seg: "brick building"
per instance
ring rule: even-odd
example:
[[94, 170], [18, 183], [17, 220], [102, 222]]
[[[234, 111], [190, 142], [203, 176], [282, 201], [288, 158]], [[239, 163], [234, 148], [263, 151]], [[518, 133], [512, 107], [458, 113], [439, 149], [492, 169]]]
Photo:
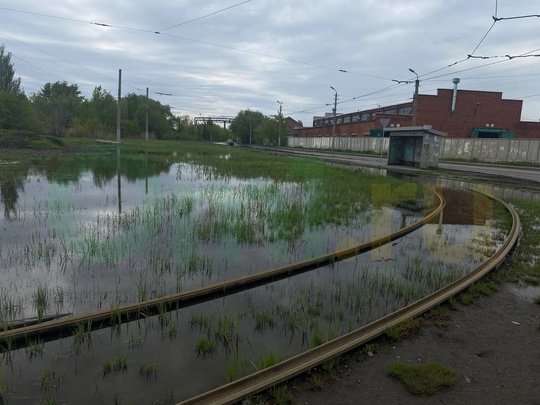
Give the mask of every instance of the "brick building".
[[[502, 92], [496, 92], [461, 90], [454, 89], [438, 89], [436, 95], [418, 94], [417, 125], [430, 125], [436, 130], [446, 132], [449, 138], [540, 138], [540, 122], [521, 122], [522, 100], [502, 99]], [[351, 113], [341, 114], [336, 117], [336, 136], [380, 136], [382, 131], [381, 118], [390, 118], [389, 127], [402, 126], [412, 126], [412, 120], [413, 100], [411, 102]], [[304, 137], [331, 136], [333, 129], [333, 117], [330, 113], [323, 117], [313, 117], [313, 127], [296, 128], [293, 135]]]

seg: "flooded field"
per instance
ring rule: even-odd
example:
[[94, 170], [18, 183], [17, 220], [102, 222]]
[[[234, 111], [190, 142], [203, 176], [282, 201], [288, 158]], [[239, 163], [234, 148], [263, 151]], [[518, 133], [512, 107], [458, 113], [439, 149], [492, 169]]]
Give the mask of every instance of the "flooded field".
[[[208, 145], [201, 149], [141, 153], [109, 146], [76, 155], [1, 168], [1, 209], [0, 266], [3, 270], [0, 298], [1, 320], [5, 327], [15, 320], [69, 313], [81, 314], [178, 292], [313, 257], [382, 236], [420, 219], [433, 205], [433, 192], [415, 184], [327, 165], [317, 161], [279, 157]], [[31, 341], [26, 348], [5, 352], [1, 371], [6, 403], [173, 403], [265, 367], [338, 336], [389, 313], [449, 283], [484, 261], [504, 239], [501, 210], [486, 198], [465, 190], [443, 189], [449, 203], [440, 220], [387, 245], [344, 262], [216, 300], [112, 328], [89, 332], [82, 326], [75, 336], [52, 342]]]

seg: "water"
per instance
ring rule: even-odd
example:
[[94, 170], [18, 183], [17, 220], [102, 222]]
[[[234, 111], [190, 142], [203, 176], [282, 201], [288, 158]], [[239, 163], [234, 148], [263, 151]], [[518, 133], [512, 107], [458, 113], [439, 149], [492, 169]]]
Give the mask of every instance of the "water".
[[[136, 301], [143, 295], [149, 298], [214, 282], [319, 255], [391, 232], [420, 218], [425, 200], [410, 202], [399, 207], [375, 206], [354, 218], [343, 218], [344, 225], [302, 222], [301, 232], [294, 232], [276, 222], [272, 240], [261, 244], [257, 235], [269, 235], [270, 219], [253, 204], [257, 194], [273, 196], [270, 205], [276, 207], [301, 203], [302, 213], [308, 216], [317, 210], [318, 183], [303, 184], [221, 176], [207, 168], [188, 162], [153, 163], [149, 160], [121, 156], [111, 160], [86, 158], [78, 167], [74, 162], [55, 170], [49, 166], [29, 168], [16, 174], [7, 193], [2, 187], [2, 229], [0, 259], [4, 272], [1, 294], [4, 317], [36, 316], [37, 286], [47, 291], [46, 313], [74, 312], [80, 313]], [[149, 403], [157, 400], [167, 403], [182, 400], [259, 369], [262, 359], [272, 354], [281, 360], [379, 318], [451, 282], [482, 263], [504, 239], [504, 231], [498, 228], [493, 202], [466, 190], [442, 189], [449, 203], [440, 219], [392, 243], [340, 263], [220, 299], [108, 329], [50, 342], [34, 355], [27, 348], [4, 354], [3, 376], [7, 387], [6, 402], [31, 404], [48, 397], [75, 403]], [[243, 207], [249, 207], [248, 226], [240, 234], [225, 222], [210, 219], [237, 218]], [[127, 358], [127, 370], [102, 374], [105, 362], [113, 364], [123, 354]], [[202, 338], [215, 342], [216, 348], [206, 355], [195, 349]], [[140, 373], [141, 365], [155, 365], [156, 375], [148, 378]], [[213, 237], [225, 228], [222, 239]]]

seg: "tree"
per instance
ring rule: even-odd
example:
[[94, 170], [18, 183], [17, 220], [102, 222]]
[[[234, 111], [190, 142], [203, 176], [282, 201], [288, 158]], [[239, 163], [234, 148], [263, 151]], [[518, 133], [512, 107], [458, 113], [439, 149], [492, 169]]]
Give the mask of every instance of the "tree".
[[24, 93], [15, 94], [5, 91], [0, 91], [0, 129], [15, 130], [37, 131], [39, 127], [39, 124], [36, 112], [33, 106]]
[[262, 121], [257, 127], [255, 131], [255, 143], [259, 145], [270, 146], [278, 146], [279, 128], [279, 121], [276, 119], [267, 117], [263, 117]]
[[43, 131], [49, 133], [60, 136], [65, 135], [68, 129], [72, 128], [74, 120], [79, 115], [82, 104], [84, 100], [76, 84], [70, 85], [64, 81], [62, 82], [46, 83], [40, 91], [32, 96], [31, 100], [39, 113]]
[[5, 46], [3, 43], [0, 47], [0, 91], [5, 91], [17, 95], [23, 93], [21, 89], [21, 78], [14, 79], [15, 71], [11, 62], [11, 53], [5, 53]]
[[230, 130], [234, 135], [235, 139], [240, 141], [241, 143], [248, 144], [250, 143], [250, 134], [252, 139], [252, 143], [255, 143], [253, 136], [258, 126], [262, 124], [264, 116], [261, 112], [257, 111], [252, 111], [248, 109], [239, 112], [237, 116], [233, 119], [230, 126]]

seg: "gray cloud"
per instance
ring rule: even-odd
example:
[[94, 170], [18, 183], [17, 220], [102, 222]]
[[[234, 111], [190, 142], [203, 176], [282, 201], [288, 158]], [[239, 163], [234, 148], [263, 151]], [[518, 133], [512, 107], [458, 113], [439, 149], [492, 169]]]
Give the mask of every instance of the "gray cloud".
[[[465, 59], [474, 50], [493, 23], [495, 0], [469, 1], [396, 0], [276, 1], [253, 0], [208, 17], [154, 34], [159, 30], [212, 13], [240, 2], [152, 1], [75, 1], [35, 2], [28, 0], [5, 0], [0, 11], [0, 40], [12, 54], [16, 70], [27, 93], [38, 92], [45, 83], [60, 80], [78, 84], [87, 98], [98, 84], [116, 96], [118, 69], [123, 71], [123, 94], [133, 92], [143, 94], [148, 86], [152, 98], [169, 105], [179, 114], [198, 115], [236, 115], [240, 110], [248, 108], [275, 115], [279, 107], [276, 100], [283, 101], [284, 113], [309, 125], [312, 117], [330, 111], [334, 93], [330, 85], [339, 91], [338, 113], [411, 100], [414, 85], [396, 84], [392, 79], [409, 80], [415, 77], [407, 70], [412, 67], [421, 77], [421, 93], [434, 94], [437, 88], [450, 88], [452, 77], [461, 77], [460, 88], [503, 92], [504, 98], [524, 99], [523, 118], [539, 120], [540, 101], [539, 58], [468, 59], [451, 67], [446, 66]], [[474, 54], [480, 56], [540, 54], [538, 18], [498, 21]], [[498, 0], [498, 18], [540, 13], [536, 0]], [[105, 27], [87, 22], [110, 24], [115, 27]], [[155, 92], [170, 93], [174, 96], [161, 96]]]

